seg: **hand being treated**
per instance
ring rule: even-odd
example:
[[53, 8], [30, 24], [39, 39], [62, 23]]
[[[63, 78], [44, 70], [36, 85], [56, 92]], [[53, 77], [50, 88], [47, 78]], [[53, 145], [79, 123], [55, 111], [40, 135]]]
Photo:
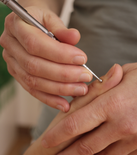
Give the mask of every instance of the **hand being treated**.
[[74, 29], [67, 29], [57, 15], [48, 9], [40, 9], [34, 6], [32, 6], [25, 9], [43, 25], [57, 37], [60, 42], [53, 39], [48, 36], [39, 29], [26, 23], [16, 15], [12, 13], [6, 17], [5, 24], [5, 29], [0, 39], [0, 45], [4, 48], [3, 53], [3, 57], [7, 64], [8, 70], [9, 72], [23, 87], [27, 91], [36, 98], [54, 108], [56, 108], [65, 112], [69, 110], [69, 104], [65, 99], [59, 96], [80, 96], [85, 95], [88, 91], [88, 86], [83, 82], [88, 82], [92, 80], [92, 76], [90, 72], [80, 65], [87, 63], [87, 57], [85, 53], [79, 49], [73, 46], [77, 44], [80, 38], [80, 35], [78, 31]]
[[[127, 64], [123, 66], [123, 77], [121, 82], [115, 87], [105, 93], [101, 95], [85, 106], [69, 115], [59, 122], [55, 127], [48, 131], [44, 137], [45, 143], [45, 147], [49, 148], [54, 147], [60, 144], [80, 135], [85, 134], [72, 144], [72, 145], [58, 155], [68, 155], [72, 154], [77, 155], [91, 155], [95, 154], [100, 155], [125, 155], [134, 154], [134, 152], [137, 148], [137, 91], [136, 86], [137, 88], [137, 63], [133, 63], [131, 64]], [[112, 69], [116, 70], [116, 66]], [[94, 91], [94, 84], [92, 88]]]
[[[118, 85], [121, 80], [123, 75], [123, 72], [122, 67], [116, 64], [114, 67], [112, 67], [106, 75], [100, 78], [103, 80], [103, 83], [99, 83], [97, 80], [90, 84], [89, 87], [89, 91], [87, 95], [81, 97], [77, 97], [71, 102], [71, 106], [69, 112], [67, 113], [60, 112], [51, 123], [46, 131], [41, 135], [39, 139], [34, 142], [26, 152], [24, 155], [39, 155], [37, 154], [44, 155], [55, 155], [66, 148], [67, 147], [71, 144], [77, 139], [80, 137], [74, 137], [70, 139], [55, 147], [51, 148], [46, 148], [45, 139], [47, 140], [48, 136], [47, 138], [48, 133], [50, 133], [49, 138], [53, 138], [47, 141], [50, 145], [54, 146], [58, 143], [57, 142], [56, 140], [59, 139], [59, 143], [63, 137], [62, 136], [64, 135], [64, 129], [59, 130], [62, 131], [63, 131], [63, 134], [59, 133], [57, 129], [57, 134], [56, 131], [54, 129], [54, 125], [56, 129], [56, 125], [59, 124], [67, 118], [72, 115], [75, 114], [75, 110], [76, 112], [80, 110], [81, 110], [82, 107], [85, 107], [89, 105], [91, 106], [90, 103], [92, 101], [99, 96], [103, 94], [117, 85]], [[65, 128], [67, 134], [68, 132], [71, 134], [72, 129], [68, 127], [71, 127], [69, 126], [71, 122], [68, 121], [72, 119], [67, 119]], [[83, 110], [83, 119], [85, 116], [85, 114]], [[59, 137], [57, 135], [58, 133], [61, 137]], [[74, 127], [72, 123], [72, 128]], [[54, 139], [55, 137], [55, 142], [54, 143]], [[52, 132], [54, 130], [55, 133]], [[46, 137], [45, 135], [46, 133]]]

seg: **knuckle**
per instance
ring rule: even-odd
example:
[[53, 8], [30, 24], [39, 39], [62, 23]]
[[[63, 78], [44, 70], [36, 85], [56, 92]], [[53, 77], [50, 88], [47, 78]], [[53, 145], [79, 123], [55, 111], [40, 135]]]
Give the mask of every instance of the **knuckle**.
[[64, 62], [64, 53], [63, 55], [64, 51], [65, 50], [61, 50], [63, 49], [62, 46], [59, 45], [58, 48], [58, 54], [56, 56], [56, 61], [60, 63], [60, 62]]
[[[58, 93], [57, 94], [59, 95], [66, 96], [70, 94], [69, 91], [69, 85], [67, 84], [60, 84], [58, 87], [58, 91], [57, 89]], [[64, 92], [64, 90], [65, 90], [65, 91]], [[71, 89], [71, 91], [72, 91], [72, 90]]]
[[37, 45], [36, 38], [34, 36], [30, 35], [26, 35], [25, 38], [26, 49], [28, 52], [29, 53], [33, 55], [35, 55], [36, 43]]
[[10, 12], [10, 14], [6, 16], [4, 26], [5, 29], [8, 33], [9, 34], [11, 35], [12, 33], [11, 34], [14, 24], [15, 16], [18, 16], [16, 15], [12, 12], [11, 14]]
[[51, 12], [47, 12], [45, 20], [45, 27], [49, 27], [49, 31], [55, 32], [54, 31], [55, 27], [57, 27], [58, 25], [58, 24], [55, 26], [55, 22], [53, 21], [57, 20], [62, 24], [64, 25], [63, 21], [59, 18], [58, 17], [55, 13], [54, 15], [53, 12], [49, 11]]
[[120, 129], [119, 131], [121, 132], [119, 133], [125, 136], [129, 135], [133, 135], [136, 134], [137, 130], [136, 123], [134, 121], [130, 120], [126, 120], [125, 122], [121, 124]]
[[69, 80], [68, 81], [69, 77], [69, 73], [65, 68], [61, 73], [61, 81], [68, 82]]
[[45, 103], [47, 105], [51, 106], [49, 103], [51, 102], [45, 97], [43, 101], [43, 103]]
[[28, 91], [32, 96], [36, 97], [36, 92], [33, 88], [29, 88]]
[[6, 49], [7, 45], [5, 33], [4, 31], [0, 38], [0, 45], [4, 48]]
[[[47, 96], [45, 98], [41, 100], [41, 101], [47, 105], [51, 106], [52, 108], [51, 104], [52, 106], [51, 100], [48, 98], [46, 93], [44, 93], [44, 96]], [[40, 98], [39, 99], [40, 101]]]
[[6, 16], [4, 25], [6, 29], [10, 29], [8, 28], [12, 26], [12, 23], [11, 18], [12, 14], [10, 14]]
[[76, 115], [71, 115], [65, 119], [64, 123], [64, 127], [66, 134], [67, 135], [72, 136], [72, 137], [78, 134], [78, 128], [77, 121], [75, 120], [77, 120], [75, 116]]
[[12, 59], [12, 58], [5, 49], [4, 49], [2, 53], [2, 56], [5, 61], [8, 65], [11, 65], [10, 62]]
[[13, 77], [17, 74], [16, 73], [13, 69], [10, 68], [12, 67], [7, 66], [7, 69], [10, 75], [12, 75]]
[[52, 19], [53, 14], [50, 12], [49, 11], [46, 15], [45, 21], [46, 19], [45, 25], [46, 27], [50, 26], [49, 31], [51, 31]]
[[0, 38], [0, 44], [3, 48], [3, 40], [1, 35]]
[[36, 83], [36, 78], [30, 75], [31, 74], [26, 74], [25, 76], [25, 80], [24, 80], [28, 87], [31, 88], [36, 88], [37, 84], [36, 86], [37, 81]]
[[7, 62], [7, 55], [5, 50], [3, 50], [2, 55], [3, 59]]
[[63, 92], [64, 88], [63, 90], [61, 84], [58, 88], [58, 95], [64, 95], [64, 90]]
[[36, 59], [35, 58], [31, 58], [26, 62], [25, 67], [27, 70], [29, 74], [31, 74], [35, 75], [37, 71], [37, 68], [38, 64]]
[[7, 66], [7, 69], [9, 73], [13, 76], [13, 73], [9, 66]]
[[6, 43], [9, 41], [7, 41], [9, 36], [12, 37], [11, 30], [13, 26], [12, 13], [10, 14], [7, 16], [6, 15], [4, 26], [4, 30], [0, 38], [0, 44], [3, 48], [7, 49], [10, 47], [7, 45], [10, 45]]
[[79, 155], [93, 155], [94, 153], [92, 149], [92, 148], [82, 141], [81, 140], [78, 147], [78, 151]]
[[110, 96], [109, 99], [109, 100], [112, 104], [111, 103], [112, 107], [112, 108], [116, 108], [117, 107], [117, 103], [119, 103], [120, 99], [118, 95], [112, 95], [114, 96]]
[[117, 111], [117, 112], [121, 112], [120, 111], [122, 107], [122, 102], [123, 104], [122, 100], [123, 102], [122, 96], [121, 96], [117, 94], [113, 94], [113, 95], [108, 97], [107, 106], [105, 106], [106, 108], [106, 112], [107, 114], [109, 110], [109, 112], [110, 116]]

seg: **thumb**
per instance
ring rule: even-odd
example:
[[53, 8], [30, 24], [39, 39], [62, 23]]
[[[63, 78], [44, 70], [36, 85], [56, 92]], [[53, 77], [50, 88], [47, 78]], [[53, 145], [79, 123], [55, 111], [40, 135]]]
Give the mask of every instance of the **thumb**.
[[117, 64], [115, 64], [105, 75], [101, 77], [101, 78], [103, 82], [101, 83], [97, 80], [91, 83], [89, 86], [88, 94], [84, 96], [81, 97], [77, 97], [70, 103], [71, 107], [70, 111], [66, 114], [69, 114], [79, 109], [88, 104], [96, 98], [106, 92], [118, 85], [122, 79], [123, 75], [123, 70], [121, 66]]
[[47, 14], [47, 11], [44, 15], [44, 25], [48, 30], [48, 31], [52, 32], [59, 41], [65, 43], [72, 45], [76, 45], [79, 42], [80, 38], [80, 34], [78, 30], [74, 29], [70, 29], [66, 28], [64, 24], [61, 20], [57, 15], [50, 11]]
[[100, 78], [103, 80], [102, 87], [100, 90], [101, 90], [100, 94], [101, 94], [106, 91], [114, 87], [119, 84], [122, 79], [123, 75], [123, 70], [121, 66], [117, 64], [115, 64], [107, 73], [107, 74]]
[[103, 82], [102, 83], [98, 82], [98, 80], [95, 81], [89, 85], [89, 93], [92, 93], [92, 96], [96, 96], [93, 98], [95, 98], [109, 90], [114, 87], [118, 85], [122, 79], [123, 75], [123, 70], [121, 66], [117, 64], [115, 64], [105, 75], [101, 77], [101, 78]]

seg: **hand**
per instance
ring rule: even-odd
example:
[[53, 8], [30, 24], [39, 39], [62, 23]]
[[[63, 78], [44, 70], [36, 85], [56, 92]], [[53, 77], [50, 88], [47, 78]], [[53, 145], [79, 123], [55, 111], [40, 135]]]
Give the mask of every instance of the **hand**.
[[24, 155], [33, 155], [37, 154], [44, 155], [55, 155], [66, 148], [67, 147], [79, 138], [77, 137], [75, 137], [53, 148], [46, 148], [42, 147], [45, 146], [45, 141], [42, 141], [43, 138], [47, 131], [48, 132], [50, 130], [63, 119], [65, 118], [72, 113], [88, 104], [97, 97], [101, 95], [111, 89], [117, 85], [118, 85], [121, 80], [123, 75], [123, 71], [121, 66], [117, 65], [115, 65], [115, 69], [112, 67], [107, 74], [101, 77], [101, 79], [104, 81], [101, 83], [96, 80], [89, 85], [89, 91], [87, 95], [81, 97], [77, 97], [71, 102], [71, 106], [69, 112], [66, 113], [60, 112], [51, 123], [44, 133], [33, 143], [25, 153]]
[[78, 66], [87, 62], [87, 58], [84, 52], [74, 46], [80, 40], [80, 35], [78, 31], [74, 29], [68, 29], [64, 26], [62, 22], [54, 13], [47, 9], [41, 10], [35, 7], [29, 7], [25, 9], [33, 16], [58, 38], [61, 42], [54, 40], [45, 34], [37, 28], [26, 23], [18, 17], [13, 13], [7, 16], [5, 23], [5, 29], [0, 39], [0, 44], [4, 47], [3, 56], [4, 59], [7, 63], [8, 70], [11, 75], [32, 95], [41, 101], [47, 104], [52, 107], [59, 109], [65, 112], [69, 110], [69, 105], [67, 101], [58, 95], [67, 96], [78, 96], [85, 95], [88, 91], [88, 86], [82, 82], [88, 82], [92, 80], [92, 76], [84, 67]]
[[97, 98], [91, 102], [91, 103], [80, 109], [68, 116], [64, 119], [52, 129], [46, 133], [44, 138], [46, 141], [46, 147], [52, 147], [57, 145], [79, 135], [85, 134], [69, 147], [58, 155], [68, 155], [72, 154], [79, 155], [91, 155], [95, 154], [100, 155], [128, 155], [137, 149], [137, 102], [136, 104], [137, 98], [137, 91], [136, 87], [137, 83], [137, 63], [133, 64], [127, 64], [123, 66], [124, 75], [122, 80], [120, 84], [115, 87]]

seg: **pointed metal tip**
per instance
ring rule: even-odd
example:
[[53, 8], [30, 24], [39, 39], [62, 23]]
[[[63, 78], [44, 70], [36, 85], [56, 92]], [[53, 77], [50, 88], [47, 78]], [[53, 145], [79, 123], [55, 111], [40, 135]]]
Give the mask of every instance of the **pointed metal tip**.
[[98, 79], [101, 84], [103, 82], [103, 80], [99, 78], [100, 79]]
[[81, 65], [91, 72], [92, 75], [101, 83], [104, 81], [101, 79], [93, 72], [92, 72], [85, 64]]

